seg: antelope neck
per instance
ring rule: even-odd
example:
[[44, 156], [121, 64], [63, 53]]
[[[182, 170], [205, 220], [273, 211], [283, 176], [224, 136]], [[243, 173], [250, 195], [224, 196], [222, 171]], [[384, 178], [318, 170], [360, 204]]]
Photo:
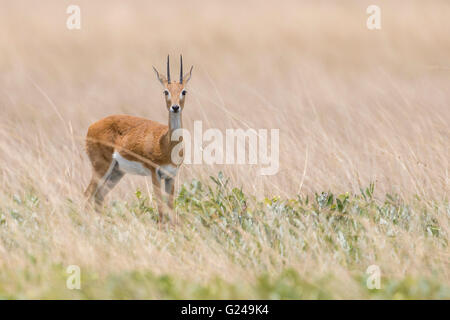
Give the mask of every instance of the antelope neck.
[[169, 144], [176, 143], [179, 141], [171, 141], [171, 139], [173, 132], [177, 129], [181, 129], [182, 127], [182, 122], [181, 113], [181, 109], [180, 111], [176, 113], [172, 112], [169, 111], [169, 132], [168, 136], [169, 140]]

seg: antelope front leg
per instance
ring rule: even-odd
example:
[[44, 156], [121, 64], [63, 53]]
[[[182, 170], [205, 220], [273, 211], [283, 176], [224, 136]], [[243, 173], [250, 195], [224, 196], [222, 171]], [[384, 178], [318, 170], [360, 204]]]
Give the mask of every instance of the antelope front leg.
[[166, 166], [162, 166], [156, 169], [156, 173], [155, 177], [159, 182], [164, 181], [164, 192], [167, 199], [164, 207], [164, 211], [167, 207], [168, 218], [170, 219], [170, 213], [173, 208], [174, 194], [174, 185], [176, 170], [175, 166], [170, 165]]
[[166, 193], [168, 197], [167, 202], [168, 207], [171, 209], [173, 209], [174, 201], [174, 186], [175, 182], [174, 178], [166, 178], [165, 181], [165, 193]]
[[172, 213], [174, 206], [174, 193], [175, 179], [173, 178], [166, 178], [165, 181], [165, 191], [167, 198], [167, 205], [169, 209], [168, 212], [170, 219], [173, 224], [177, 224], [177, 215]]
[[156, 204], [156, 209], [158, 210], [159, 214], [159, 222], [162, 222], [163, 216], [163, 208], [161, 198], [162, 200], [161, 191], [161, 179], [159, 179], [157, 172], [152, 172], [152, 179], [153, 191], [155, 196]]

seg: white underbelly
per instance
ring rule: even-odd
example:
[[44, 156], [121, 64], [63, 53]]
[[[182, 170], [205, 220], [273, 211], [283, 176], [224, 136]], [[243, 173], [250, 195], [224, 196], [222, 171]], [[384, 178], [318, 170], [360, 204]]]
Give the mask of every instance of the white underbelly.
[[151, 172], [148, 168], [144, 167], [142, 163], [137, 161], [132, 161], [128, 160], [121, 156], [119, 152], [114, 152], [113, 154], [113, 158], [118, 162], [119, 168], [122, 171], [129, 174], [145, 176], [150, 176]]

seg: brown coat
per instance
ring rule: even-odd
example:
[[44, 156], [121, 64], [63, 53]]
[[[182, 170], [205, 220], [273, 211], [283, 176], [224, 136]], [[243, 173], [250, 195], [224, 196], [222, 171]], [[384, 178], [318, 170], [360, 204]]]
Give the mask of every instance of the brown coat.
[[100, 173], [106, 172], [112, 159], [113, 152], [118, 151], [125, 158], [129, 160], [142, 162], [144, 166], [151, 170], [160, 165], [171, 164], [170, 154], [174, 142], [170, 143], [169, 130], [168, 126], [148, 119], [125, 115], [112, 115], [93, 123], [88, 130], [86, 142], [86, 151], [96, 171]]

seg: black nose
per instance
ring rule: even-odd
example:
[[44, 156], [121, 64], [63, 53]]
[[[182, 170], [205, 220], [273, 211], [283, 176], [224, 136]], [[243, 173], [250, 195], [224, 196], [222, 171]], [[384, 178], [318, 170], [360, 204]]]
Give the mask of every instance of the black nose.
[[178, 105], [175, 105], [170, 108], [175, 112], [178, 112], [180, 108]]

